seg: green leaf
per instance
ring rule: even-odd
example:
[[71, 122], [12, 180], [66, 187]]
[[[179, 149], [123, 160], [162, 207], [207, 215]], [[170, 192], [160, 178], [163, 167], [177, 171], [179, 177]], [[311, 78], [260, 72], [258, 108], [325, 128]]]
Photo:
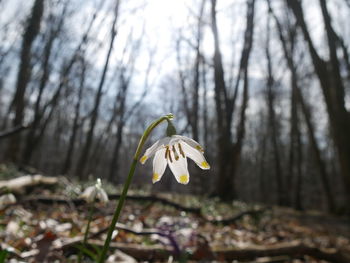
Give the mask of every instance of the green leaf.
[[0, 253], [0, 263], [4, 263], [9, 252], [6, 250], [1, 250]]

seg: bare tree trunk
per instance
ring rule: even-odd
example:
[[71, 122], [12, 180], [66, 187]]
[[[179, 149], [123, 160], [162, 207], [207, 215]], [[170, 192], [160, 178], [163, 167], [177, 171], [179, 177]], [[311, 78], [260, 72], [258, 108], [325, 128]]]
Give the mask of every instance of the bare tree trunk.
[[[288, 169], [286, 181], [286, 185], [292, 186], [293, 179], [296, 173], [295, 171], [296, 169], [296, 159], [298, 159], [298, 156], [296, 156], [297, 142], [297, 136], [298, 132], [300, 133], [299, 129], [298, 116], [298, 105], [296, 99], [295, 89], [293, 86], [291, 90], [290, 101], [290, 126], [289, 141], [290, 139], [289, 146], [289, 152]], [[288, 191], [288, 202], [289, 206], [291, 204], [292, 196], [292, 191]], [[294, 191], [299, 192], [297, 188], [296, 190]]]
[[[300, 88], [298, 84], [297, 68], [294, 59], [294, 45], [296, 29], [294, 28], [289, 29], [289, 37], [292, 42], [289, 46], [291, 48], [288, 48], [287, 42], [283, 32], [282, 26], [271, 8], [270, 1], [268, 1], [270, 12], [274, 18], [277, 28], [279, 36], [283, 49], [284, 54], [287, 61], [287, 65], [291, 73], [291, 82], [293, 93], [295, 97], [295, 101], [301, 108], [306, 123], [308, 135], [314, 154], [319, 170], [320, 179], [325, 193], [329, 211], [335, 211], [335, 202], [331, 190], [326, 167], [326, 162], [324, 161], [316, 139], [314, 126], [312, 122], [311, 112], [304, 99]], [[300, 190], [296, 189], [296, 192], [300, 192]], [[301, 155], [301, 149], [299, 149], [300, 153]], [[298, 182], [296, 186], [298, 188]], [[298, 137], [301, 135], [297, 135]], [[300, 156], [297, 158], [301, 158]]]
[[267, 81], [267, 93], [268, 115], [270, 131], [271, 136], [270, 137], [273, 148], [276, 181], [277, 185], [277, 199], [279, 205], [286, 205], [286, 200], [284, 187], [283, 180], [283, 174], [282, 170], [279, 149], [279, 135], [277, 122], [275, 110], [275, 99], [276, 95], [275, 86], [276, 85], [273, 76], [272, 69], [272, 65], [270, 51], [270, 33], [269, 20], [267, 23], [268, 26], [267, 31], [267, 40], [265, 52], [266, 57], [267, 61], [268, 74]]
[[232, 147], [231, 136], [231, 132], [228, 133], [226, 119], [226, 87], [219, 43], [219, 36], [216, 18], [216, 0], [212, 0], [211, 3], [212, 29], [214, 37], [214, 42], [215, 48], [213, 60], [214, 66], [214, 84], [216, 113], [218, 136], [218, 154], [219, 158], [218, 163], [219, 167], [218, 178], [216, 189], [216, 193], [220, 198], [228, 200], [235, 196], [237, 193], [233, 193], [232, 185], [227, 182], [231, 182], [231, 176], [233, 176], [228, 169], [230, 164], [231, 153], [230, 151]]
[[258, 166], [259, 174], [258, 173], [259, 179], [260, 199], [262, 202], [266, 202], [266, 182], [265, 184], [266, 178], [266, 167], [265, 163], [266, 155], [267, 142], [266, 129], [267, 128], [263, 127], [263, 122], [261, 122], [261, 127], [260, 127], [263, 132], [261, 134], [261, 141], [259, 147], [261, 152], [259, 158], [258, 162]]
[[303, 97], [299, 87], [297, 93], [298, 99], [299, 104], [300, 103], [301, 107], [305, 120], [307, 126], [308, 134], [315, 157], [319, 170], [321, 182], [325, 193], [328, 207], [328, 209], [332, 212], [336, 211], [336, 206], [334, 198], [331, 189], [331, 185], [329, 181], [329, 177], [326, 166], [326, 163], [323, 158], [316, 139], [314, 126], [312, 122], [310, 110], [306, 104]]
[[[123, 140], [123, 134], [125, 125], [128, 119], [130, 119], [141, 104], [149, 89], [149, 74], [153, 64], [152, 53], [147, 67], [143, 93], [138, 100], [129, 106], [130, 110], [127, 110], [127, 100], [128, 90], [130, 87], [130, 83], [134, 73], [136, 57], [140, 49], [142, 34], [138, 40], [134, 42], [134, 45], [126, 44], [122, 55], [127, 54], [127, 49], [131, 47], [129, 58], [123, 65], [118, 66], [115, 74], [119, 78], [113, 82], [118, 82], [116, 96], [114, 100], [113, 111], [104, 133], [108, 136], [102, 136], [100, 137], [94, 152], [96, 165], [98, 164], [101, 158], [101, 153], [109, 139], [110, 139], [112, 127], [116, 124], [117, 130], [115, 136], [115, 142], [110, 163], [108, 178], [113, 182], [118, 182], [119, 170], [119, 158]], [[129, 43], [131, 43], [132, 38], [130, 38]], [[132, 37], [131, 33], [129, 37]]]
[[81, 179], [84, 175], [86, 163], [88, 159], [93, 138], [94, 134], [95, 127], [98, 117], [99, 112], [99, 108], [102, 96], [102, 91], [104, 84], [109, 65], [109, 63], [112, 52], [114, 41], [117, 33], [116, 30], [116, 25], [118, 17], [120, 0], [117, 0], [114, 13], [114, 18], [111, 29], [111, 37], [107, 54], [103, 70], [100, 81], [95, 98], [94, 106], [92, 111], [89, 128], [86, 140], [77, 166], [76, 173]]
[[111, 137], [111, 132], [119, 113], [119, 95], [120, 93], [118, 92], [114, 101], [112, 112], [111, 116], [104, 130], [100, 135], [96, 142], [93, 151], [92, 149], [91, 157], [94, 161], [94, 164], [89, 166], [88, 169], [89, 173], [90, 173], [94, 174], [97, 167], [104, 156], [103, 157], [103, 152], [105, 148]]
[[196, 37], [196, 53], [194, 69], [193, 87], [192, 104], [192, 112], [191, 110], [192, 121], [190, 122], [192, 129], [192, 133], [194, 140], [198, 141], [199, 137], [199, 132], [198, 128], [199, 122], [199, 98], [200, 76], [200, 66], [202, 58], [201, 50], [202, 34], [203, 21], [202, 21], [206, 0], [202, 0], [200, 7], [199, 15], [198, 17]]
[[61, 174], [67, 174], [69, 171], [71, 167], [72, 162], [72, 158], [74, 151], [75, 142], [79, 125], [80, 111], [83, 92], [85, 84], [85, 78], [86, 64], [83, 58], [81, 60], [81, 65], [80, 82], [78, 92], [77, 101], [75, 105], [75, 110], [73, 123], [71, 135], [69, 139], [68, 148], [66, 156], [61, 172]]
[[[201, 45], [203, 32], [203, 17], [206, 0], [202, 0], [200, 3], [198, 16], [196, 16], [196, 27], [194, 39], [195, 39], [195, 43], [193, 44], [189, 41], [191, 48], [193, 48], [195, 53], [194, 63], [193, 67], [190, 71], [185, 66], [185, 72], [181, 68], [182, 63], [181, 58], [181, 34], [176, 44], [177, 58], [179, 69], [178, 73], [179, 75], [185, 113], [187, 119], [187, 123], [191, 129], [193, 139], [198, 141], [199, 137], [199, 101], [200, 77], [200, 68], [203, 57], [201, 53]], [[185, 73], [189, 71], [189, 76], [188, 77]], [[187, 84], [186, 79], [189, 79], [189, 84]]]
[[328, 45], [330, 56], [330, 61], [326, 62], [320, 57], [315, 48], [306, 25], [301, 4], [300, 1], [286, 0], [288, 5], [293, 12], [306, 40], [315, 70], [320, 82], [326, 104], [329, 117], [333, 140], [337, 149], [340, 169], [346, 191], [348, 202], [350, 202], [350, 119], [350, 115], [345, 106], [344, 95], [344, 87], [342, 79], [340, 75], [339, 67], [339, 63], [336, 50], [336, 46], [337, 40], [331, 24], [331, 20], [324, 0], [320, 0], [321, 8], [325, 24], [326, 34], [327, 32]]
[[51, 118], [55, 110], [57, 105], [62, 91], [66, 85], [69, 79], [69, 74], [71, 70], [75, 64], [77, 60], [81, 55], [81, 51], [84, 45], [87, 43], [90, 32], [94, 22], [96, 20], [97, 14], [101, 8], [101, 4], [93, 15], [85, 32], [80, 42], [73, 53], [71, 57], [67, 62], [68, 63], [63, 63], [61, 72], [60, 73], [60, 79], [56, 90], [50, 100], [44, 105], [40, 109], [41, 112], [38, 116], [41, 118], [38, 120], [39, 124], [37, 128], [37, 132], [33, 135], [36, 137], [31, 140], [31, 146], [27, 148], [26, 155], [28, 159], [27, 162], [29, 162], [33, 152], [37, 148], [39, 144], [42, 139], [47, 127], [51, 120]]
[[58, 25], [55, 25], [56, 22], [54, 18], [51, 22], [50, 20], [51, 26], [50, 33], [49, 33], [47, 42], [44, 48], [42, 66], [41, 64], [42, 70], [42, 74], [39, 86], [39, 89], [34, 108], [34, 118], [32, 124], [26, 137], [26, 141], [24, 149], [22, 156], [22, 160], [21, 160], [23, 164], [28, 164], [31, 158], [32, 153], [35, 146], [34, 143], [36, 141], [37, 131], [39, 127], [42, 117], [41, 106], [43, 93], [50, 75], [51, 71], [51, 67], [50, 62], [52, 50], [54, 42], [61, 30], [65, 16], [66, 10], [66, 6], [65, 6], [60, 18]]
[[295, 194], [295, 202], [294, 206], [296, 210], [301, 210], [303, 209], [302, 204], [302, 194], [301, 196], [302, 190], [302, 156], [302, 147], [301, 136], [300, 132], [299, 127], [297, 127], [296, 132], [296, 145], [297, 149], [296, 151], [297, 155], [296, 162], [297, 170], [296, 175]]
[[235, 198], [236, 194], [234, 183], [235, 176], [239, 162], [245, 133], [245, 125], [246, 111], [248, 100], [248, 63], [253, 41], [254, 15], [255, 0], [247, 0], [246, 28], [239, 70], [236, 85], [236, 90], [238, 89], [240, 79], [243, 78], [243, 85], [241, 109], [239, 116], [239, 121], [236, 128], [236, 140], [232, 142], [232, 129], [231, 129], [234, 106], [236, 102], [236, 92], [235, 90], [233, 97], [228, 96], [227, 88], [225, 82], [222, 60], [219, 44], [219, 38], [216, 17], [216, 0], [212, 0], [211, 10], [212, 22], [212, 29], [214, 37], [214, 56], [213, 60], [214, 64], [214, 84], [217, 126], [219, 137], [218, 137], [219, 175], [216, 186], [216, 194], [225, 200]]
[[[24, 116], [25, 102], [25, 95], [26, 89], [31, 77], [31, 53], [32, 45], [40, 30], [40, 26], [42, 18], [44, 7], [44, 0], [35, 0], [34, 4], [32, 9], [30, 18], [28, 20], [26, 29], [23, 36], [20, 57], [20, 62], [19, 69], [17, 77], [16, 90], [10, 108], [14, 109], [15, 115], [13, 122], [13, 128], [22, 125], [23, 120]], [[12, 136], [8, 146], [7, 153], [7, 159], [14, 162], [17, 161], [20, 148], [20, 141], [21, 137], [18, 133], [16, 136]]]
[[119, 166], [119, 155], [122, 142], [122, 138], [125, 122], [126, 100], [127, 92], [129, 85], [129, 83], [130, 79], [126, 80], [123, 72], [121, 72], [121, 79], [120, 77], [121, 85], [121, 89], [119, 99], [119, 109], [118, 111], [119, 115], [117, 125], [117, 130], [115, 138], [116, 138], [115, 144], [113, 150], [110, 168], [109, 173], [109, 180], [113, 182], [117, 182], [117, 178]]
[[203, 60], [202, 67], [202, 81], [203, 93], [202, 97], [203, 103], [202, 111], [203, 117], [203, 145], [206, 150], [208, 146], [208, 134], [209, 130], [208, 119], [208, 105], [207, 100], [208, 102], [207, 94], [207, 90], [206, 71], [206, 66]]

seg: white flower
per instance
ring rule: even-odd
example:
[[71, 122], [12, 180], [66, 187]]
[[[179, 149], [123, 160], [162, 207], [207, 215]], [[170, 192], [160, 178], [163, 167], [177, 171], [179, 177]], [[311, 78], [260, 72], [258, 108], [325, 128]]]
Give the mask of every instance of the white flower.
[[3, 195], [0, 198], [0, 209], [2, 209], [6, 208], [6, 206], [13, 204], [15, 204], [17, 201], [15, 196], [11, 193]]
[[205, 159], [203, 154], [204, 150], [196, 141], [187, 137], [178, 135], [172, 135], [174, 136], [164, 138], [159, 140], [146, 150], [145, 154], [141, 157], [140, 161], [143, 165], [146, 161], [146, 160], [154, 155], [153, 164], [153, 183], [160, 181], [160, 180], [168, 164], [177, 181], [182, 184], [187, 184], [189, 181], [189, 175], [187, 163], [187, 157], [193, 160], [200, 168], [205, 169], [211, 169], [208, 163]]
[[94, 202], [95, 198], [99, 199], [102, 203], [107, 203], [109, 199], [108, 200], [108, 196], [104, 189], [103, 190], [101, 180], [102, 179], [98, 178], [95, 185], [87, 188], [85, 190], [81, 195], [81, 199], [82, 198], [86, 200], [86, 202], [90, 203]]

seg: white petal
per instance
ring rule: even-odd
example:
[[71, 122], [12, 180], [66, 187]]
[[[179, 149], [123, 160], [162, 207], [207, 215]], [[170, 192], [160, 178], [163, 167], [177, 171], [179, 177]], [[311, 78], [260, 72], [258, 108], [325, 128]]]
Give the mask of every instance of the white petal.
[[180, 156], [177, 161], [172, 151], [171, 152], [171, 157], [172, 161], [171, 162], [168, 158], [168, 164], [177, 181], [178, 182], [182, 184], [187, 184], [189, 181], [189, 175], [187, 163], [187, 159], [188, 158]]
[[188, 137], [179, 135], [175, 135], [172, 137], [175, 137], [181, 140], [182, 141], [186, 142], [188, 145], [196, 149], [201, 152], [204, 152], [204, 149], [203, 148], [199, 143], [192, 139]]
[[98, 188], [98, 192], [97, 194], [98, 198], [102, 204], [103, 202], [104, 204], [108, 202], [109, 200], [108, 196], [104, 189], [100, 188], [99, 190]]
[[97, 178], [95, 185], [95, 186], [97, 189], [101, 189], [102, 187], [102, 183], [100, 178]]
[[183, 142], [180, 142], [182, 150], [183, 150], [185, 155], [193, 160], [200, 168], [205, 169], [205, 170], [210, 169], [210, 166], [207, 161], [206, 161], [204, 156], [203, 153], [195, 149], [186, 143], [187, 142], [181, 141]]
[[152, 182], [154, 183], [159, 181], [163, 175], [167, 165], [167, 161], [165, 157], [166, 148], [163, 145], [163, 148], [159, 149], [155, 154], [155, 156], [153, 160], [153, 173]]
[[170, 141], [170, 137], [166, 137], [157, 141], [150, 147], [145, 151], [144, 155], [140, 158], [140, 161], [143, 165], [147, 160], [147, 159], [153, 156], [157, 150], [161, 148], [162, 146]]
[[91, 203], [93, 202], [96, 197], [97, 192], [97, 188], [94, 186], [89, 186], [91, 187], [87, 187], [83, 193], [82, 193], [80, 197], [84, 199], [85, 199], [86, 202]]

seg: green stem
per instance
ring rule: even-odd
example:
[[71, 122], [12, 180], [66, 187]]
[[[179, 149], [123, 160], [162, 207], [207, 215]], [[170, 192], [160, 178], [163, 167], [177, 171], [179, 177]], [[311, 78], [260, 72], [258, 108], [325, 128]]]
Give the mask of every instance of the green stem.
[[128, 190], [132, 180], [136, 167], [138, 161], [142, 150], [142, 148], [150, 134], [153, 130], [156, 127], [164, 121], [170, 122], [172, 120], [173, 116], [171, 113], [160, 118], [152, 123], [145, 131], [140, 140], [130, 167], [130, 169], [119, 200], [110, 225], [108, 230], [106, 239], [102, 250], [99, 256], [98, 263], [103, 263], [106, 257], [112, 237], [113, 232], [117, 223], [122, 209], [127, 195]]
[[[94, 214], [95, 200], [96, 200], [94, 197], [94, 202], [91, 203], [89, 208], [88, 221], [84, 235], [83, 243], [83, 247], [86, 247], [90, 226], [92, 220], [93, 212]], [[79, 251], [78, 259], [78, 263], [80, 263], [82, 259], [82, 250]]]

